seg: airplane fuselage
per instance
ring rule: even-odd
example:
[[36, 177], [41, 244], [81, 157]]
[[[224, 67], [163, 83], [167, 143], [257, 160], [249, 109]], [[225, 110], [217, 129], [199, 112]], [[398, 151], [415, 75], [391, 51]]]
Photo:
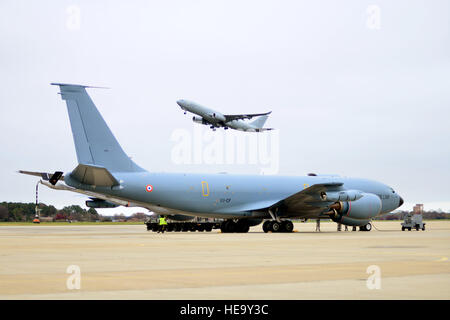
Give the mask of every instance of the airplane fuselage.
[[212, 109], [206, 107], [194, 102], [186, 100], [178, 100], [177, 103], [182, 110], [198, 115], [200, 118], [193, 117], [193, 121], [196, 122], [214, 127], [219, 127], [230, 128], [241, 131], [252, 132], [262, 131], [261, 129], [247, 122], [240, 120], [235, 120], [227, 121], [225, 116], [221, 113]]
[[[70, 174], [66, 174], [65, 184], [75, 188], [105, 194], [115, 198], [130, 202], [130, 205], [142, 206], [160, 214], [181, 214], [197, 216], [223, 218], [268, 217], [267, 212], [257, 211], [256, 209], [266, 207], [315, 184], [342, 181], [346, 189], [356, 189], [364, 192], [376, 194], [381, 200], [382, 204], [381, 214], [392, 211], [400, 205], [400, 196], [390, 187], [382, 183], [366, 179], [352, 178], [344, 178], [337, 176], [299, 176], [295, 177], [283, 176], [250, 175], [214, 174], [151, 173], [146, 171], [137, 173], [114, 173], [120, 181], [120, 188], [100, 187], [95, 187], [84, 185], [70, 178]], [[318, 215], [309, 216], [304, 212], [298, 212], [297, 217], [308, 218], [314, 218]]]

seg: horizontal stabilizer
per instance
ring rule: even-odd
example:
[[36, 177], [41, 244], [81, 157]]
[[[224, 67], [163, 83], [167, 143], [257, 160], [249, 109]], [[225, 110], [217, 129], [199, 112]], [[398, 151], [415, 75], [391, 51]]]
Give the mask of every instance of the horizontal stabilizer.
[[263, 127], [269, 116], [267, 115], [262, 115], [252, 122], [250, 124], [260, 129], [263, 128]]
[[50, 83], [51, 85], [66, 86], [76, 87], [85, 88], [95, 88], [106, 89], [110, 89], [107, 87], [94, 86], [90, 86], [75, 84], [59, 83]]
[[35, 176], [41, 177], [43, 180], [52, 182], [53, 180], [55, 183], [60, 180], [64, 180], [64, 177], [62, 172], [58, 171], [52, 174], [53, 173], [41, 172], [35, 172], [31, 171], [19, 170], [18, 172], [22, 174], [30, 175]]
[[71, 172], [70, 177], [76, 180], [81, 183], [89, 185], [102, 186], [110, 187], [115, 186], [120, 184], [115, 177], [104, 167], [91, 165], [80, 164]]

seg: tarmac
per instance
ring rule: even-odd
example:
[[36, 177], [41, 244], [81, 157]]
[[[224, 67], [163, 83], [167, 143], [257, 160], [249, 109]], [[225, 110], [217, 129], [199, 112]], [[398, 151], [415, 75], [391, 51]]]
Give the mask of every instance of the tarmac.
[[[450, 221], [426, 221], [426, 231], [401, 231], [400, 221], [375, 221], [371, 232], [337, 232], [334, 222], [321, 223], [321, 232], [314, 232], [316, 223], [295, 223], [295, 233], [263, 233], [261, 225], [254, 227], [247, 234], [223, 234], [216, 230], [212, 232], [181, 232], [160, 234], [146, 231], [145, 225], [53, 226], [0, 226], [0, 299], [301, 299], [450, 299]], [[80, 271], [78, 290], [75, 274], [67, 273], [69, 266]]]

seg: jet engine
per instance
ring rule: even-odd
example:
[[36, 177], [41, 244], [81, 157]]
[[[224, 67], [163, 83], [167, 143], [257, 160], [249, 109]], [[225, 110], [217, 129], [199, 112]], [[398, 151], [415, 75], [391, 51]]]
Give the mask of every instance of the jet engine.
[[86, 206], [92, 208], [115, 208], [119, 206], [119, 205], [112, 203], [111, 202], [99, 199], [92, 199], [94, 200], [90, 200], [86, 201]]
[[205, 125], [209, 124], [201, 117], [199, 117], [193, 116], [192, 121], [193, 119], [193, 122], [199, 123]]
[[336, 202], [330, 206], [331, 211], [329, 213], [330, 217], [333, 221], [347, 225], [354, 226], [359, 226], [367, 224], [371, 219], [380, 213], [382, 206], [381, 200], [377, 195], [369, 193], [362, 193], [362, 196], [358, 200], [354, 201], [340, 201]]

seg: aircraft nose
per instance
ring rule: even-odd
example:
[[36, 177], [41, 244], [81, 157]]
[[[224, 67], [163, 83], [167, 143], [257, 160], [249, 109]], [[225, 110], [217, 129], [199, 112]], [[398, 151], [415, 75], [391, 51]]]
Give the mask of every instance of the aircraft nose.
[[183, 108], [185, 104], [185, 101], [182, 99], [178, 100], [176, 102], [179, 106]]
[[404, 202], [403, 198], [401, 197], [399, 197], [399, 203], [398, 207], [400, 207]]

